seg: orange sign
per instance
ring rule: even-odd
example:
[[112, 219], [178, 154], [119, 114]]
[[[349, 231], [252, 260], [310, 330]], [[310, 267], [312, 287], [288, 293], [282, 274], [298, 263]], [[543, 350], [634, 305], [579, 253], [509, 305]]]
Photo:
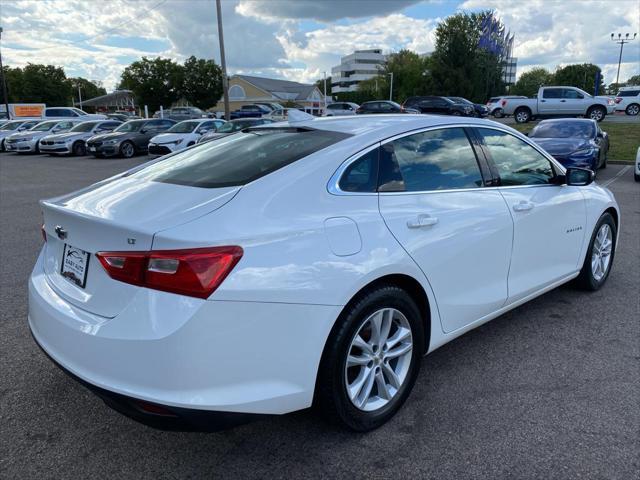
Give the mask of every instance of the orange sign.
[[15, 117], [42, 117], [44, 108], [43, 105], [13, 105], [13, 113]]

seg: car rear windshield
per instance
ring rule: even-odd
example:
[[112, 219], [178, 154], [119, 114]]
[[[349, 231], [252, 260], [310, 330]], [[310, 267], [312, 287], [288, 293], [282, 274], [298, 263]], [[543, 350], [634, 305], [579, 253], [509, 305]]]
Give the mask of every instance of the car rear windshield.
[[254, 128], [213, 141], [201, 144], [187, 151], [173, 155], [134, 174], [135, 176], [151, 181], [206, 188], [217, 188], [243, 185], [277, 170], [300, 159], [325, 148], [349, 136], [348, 134], [330, 131], [299, 128]]
[[640, 89], [636, 90], [629, 90], [619, 91], [618, 94], [619, 97], [634, 97], [639, 95], [640, 93]]

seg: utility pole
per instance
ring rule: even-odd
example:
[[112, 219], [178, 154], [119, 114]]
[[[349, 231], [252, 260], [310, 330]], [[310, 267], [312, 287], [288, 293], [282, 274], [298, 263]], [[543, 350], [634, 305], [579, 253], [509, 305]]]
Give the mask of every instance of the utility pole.
[[81, 88], [80, 84], [78, 84], [78, 88], [79, 104], [79, 108], [82, 109], [82, 103]]
[[228, 80], [226, 66], [223, 32], [222, 19], [221, 0], [216, 0], [217, 18], [221, 62], [223, 91], [225, 114], [225, 118], [228, 122], [230, 119], [230, 111], [228, 89]]
[[638, 33], [634, 33], [632, 38], [630, 38], [630, 34], [628, 32], [623, 38], [621, 33], [617, 33], [617, 37], [616, 39], [613, 32], [611, 35], [611, 40], [617, 42], [615, 43], [620, 44], [620, 49], [618, 65], [616, 81], [616, 86], [619, 87], [619, 78], [622, 56], [623, 48], [624, 44], [629, 43], [635, 39]]
[[[0, 51], [0, 74], [2, 82], [3, 96], [6, 112], [6, 116], [7, 120], [11, 120], [10, 115], [8, 101], [8, 96], [6, 82], [5, 74], [2, 63], [2, 57]], [[0, 41], [3, 30], [2, 26], [0, 27]]]
[[388, 74], [390, 77], [390, 89], [389, 100], [392, 101], [393, 87], [393, 79], [394, 75], [393, 72], [388, 73]]

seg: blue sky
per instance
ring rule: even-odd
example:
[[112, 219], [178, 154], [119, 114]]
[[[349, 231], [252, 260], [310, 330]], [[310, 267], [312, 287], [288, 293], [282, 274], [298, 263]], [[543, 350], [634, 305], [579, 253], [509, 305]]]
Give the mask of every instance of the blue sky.
[[[223, 0], [223, 15], [229, 73], [244, 73], [306, 81], [316, 80], [338, 63], [341, 56], [360, 48], [382, 48], [386, 53], [408, 48], [423, 53], [433, 50], [433, 33], [438, 21], [455, 12], [493, 9], [516, 36], [515, 47], [519, 62], [518, 74], [536, 66], [552, 69], [568, 63], [594, 62], [604, 70], [605, 82], [615, 81], [618, 47], [609, 38], [611, 32], [639, 32], [640, 0], [295, 0]], [[191, 55], [219, 60], [214, 1], [208, 0], [0, 0], [0, 23], [4, 28], [2, 51], [4, 63], [11, 66], [23, 66], [29, 63], [50, 63], [64, 67], [68, 75], [79, 75], [102, 82], [110, 90], [116, 85], [125, 66], [143, 56], [162, 56], [181, 61]], [[626, 46], [621, 79], [640, 73], [640, 39]]]

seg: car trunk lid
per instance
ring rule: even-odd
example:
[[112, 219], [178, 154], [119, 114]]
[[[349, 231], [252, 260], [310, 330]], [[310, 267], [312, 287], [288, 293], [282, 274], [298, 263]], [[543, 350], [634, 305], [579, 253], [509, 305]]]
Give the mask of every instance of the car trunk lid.
[[[45, 271], [48, 281], [58, 294], [71, 304], [103, 317], [114, 317], [129, 303], [140, 287], [117, 281], [109, 277], [94, 254], [101, 251], [147, 251], [152, 249], [154, 233], [186, 223], [221, 207], [235, 196], [241, 187], [230, 187], [210, 189], [193, 187], [143, 180], [133, 177], [123, 177], [105, 183], [101, 183], [75, 193], [41, 202], [44, 220], [43, 227], [47, 237], [45, 248]], [[82, 256], [86, 256], [86, 268], [75, 271], [63, 259], [76, 257], [80, 264], [84, 263]], [[85, 271], [85, 278], [78, 278]]]

